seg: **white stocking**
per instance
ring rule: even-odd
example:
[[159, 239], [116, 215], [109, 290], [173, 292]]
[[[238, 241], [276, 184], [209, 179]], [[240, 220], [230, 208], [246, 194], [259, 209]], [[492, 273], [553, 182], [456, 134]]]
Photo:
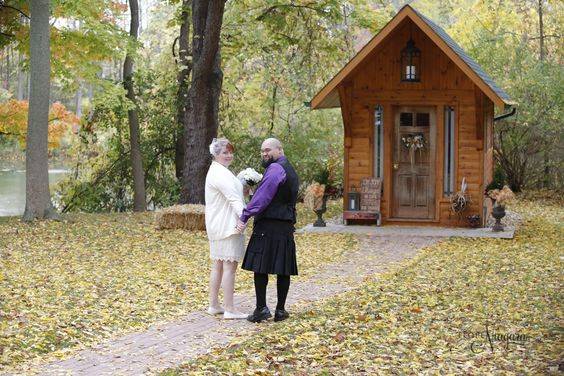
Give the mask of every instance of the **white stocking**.
[[210, 307], [219, 308], [218, 295], [221, 283], [223, 271], [223, 262], [220, 260], [212, 260], [212, 264], [210, 276], [209, 289], [209, 301]]
[[233, 301], [235, 276], [237, 268], [237, 262], [227, 261], [223, 261], [223, 276], [222, 283], [224, 295], [224, 306], [225, 310], [230, 312], [234, 312], [234, 305]]

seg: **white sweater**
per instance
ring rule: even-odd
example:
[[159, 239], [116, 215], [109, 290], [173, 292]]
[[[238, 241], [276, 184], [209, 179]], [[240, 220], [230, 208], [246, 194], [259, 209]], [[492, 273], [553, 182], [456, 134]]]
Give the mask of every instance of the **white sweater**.
[[218, 240], [226, 238], [237, 233], [236, 228], [237, 222], [240, 217], [245, 206], [243, 195], [243, 185], [229, 169], [217, 162], [213, 161], [207, 173], [205, 185], [205, 216], [206, 228], [209, 240]]

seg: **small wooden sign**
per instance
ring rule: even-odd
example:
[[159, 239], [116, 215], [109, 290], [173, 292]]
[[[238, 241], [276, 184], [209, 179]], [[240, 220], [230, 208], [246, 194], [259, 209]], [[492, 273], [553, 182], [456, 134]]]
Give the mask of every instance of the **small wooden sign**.
[[360, 201], [361, 207], [361, 211], [374, 212], [379, 212], [380, 209], [382, 178], [365, 178], [361, 180], [361, 192], [360, 190], [361, 197]]

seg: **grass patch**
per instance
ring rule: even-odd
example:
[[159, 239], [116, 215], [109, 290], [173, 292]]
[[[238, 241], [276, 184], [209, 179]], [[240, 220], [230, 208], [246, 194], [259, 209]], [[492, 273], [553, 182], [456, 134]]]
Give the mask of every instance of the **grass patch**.
[[514, 240], [488, 239], [453, 239], [436, 244], [424, 250], [414, 259], [388, 273], [368, 280], [362, 288], [297, 310], [291, 319], [282, 323], [266, 323], [260, 333], [249, 337], [244, 334], [227, 348], [219, 348], [179, 368], [167, 370], [163, 375], [200, 374], [320, 374], [324, 375], [343, 374], [537, 374], [556, 373], [562, 357], [562, 301], [561, 286], [564, 230], [563, 225], [564, 211], [561, 207], [521, 201], [514, 206], [527, 219]]
[[[145, 329], [153, 323], [204, 308], [207, 304], [209, 265], [209, 247], [205, 232], [192, 232], [181, 230], [156, 231], [153, 213], [122, 213], [118, 214], [67, 214], [63, 222], [43, 221], [26, 224], [13, 217], [0, 223], [0, 372], [33, 360], [38, 361], [66, 355], [99, 341], [128, 331]], [[335, 261], [356, 247], [356, 241], [351, 235], [300, 234], [296, 236], [300, 276], [296, 280], [307, 279], [326, 263]], [[252, 289], [252, 273], [238, 271], [236, 292]], [[304, 210], [299, 206], [300, 220]]]

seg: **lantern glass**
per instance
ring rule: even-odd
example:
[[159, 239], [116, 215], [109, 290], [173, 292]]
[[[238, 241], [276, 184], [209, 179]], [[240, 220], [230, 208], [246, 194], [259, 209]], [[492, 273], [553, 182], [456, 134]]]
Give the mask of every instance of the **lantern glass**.
[[401, 52], [401, 68], [402, 66], [401, 75], [401, 80], [409, 82], [420, 82], [421, 53], [421, 51], [416, 47], [414, 41], [410, 38], [405, 47]]
[[356, 211], [360, 210], [360, 194], [357, 192], [349, 192], [348, 195], [348, 210], [351, 211]]

